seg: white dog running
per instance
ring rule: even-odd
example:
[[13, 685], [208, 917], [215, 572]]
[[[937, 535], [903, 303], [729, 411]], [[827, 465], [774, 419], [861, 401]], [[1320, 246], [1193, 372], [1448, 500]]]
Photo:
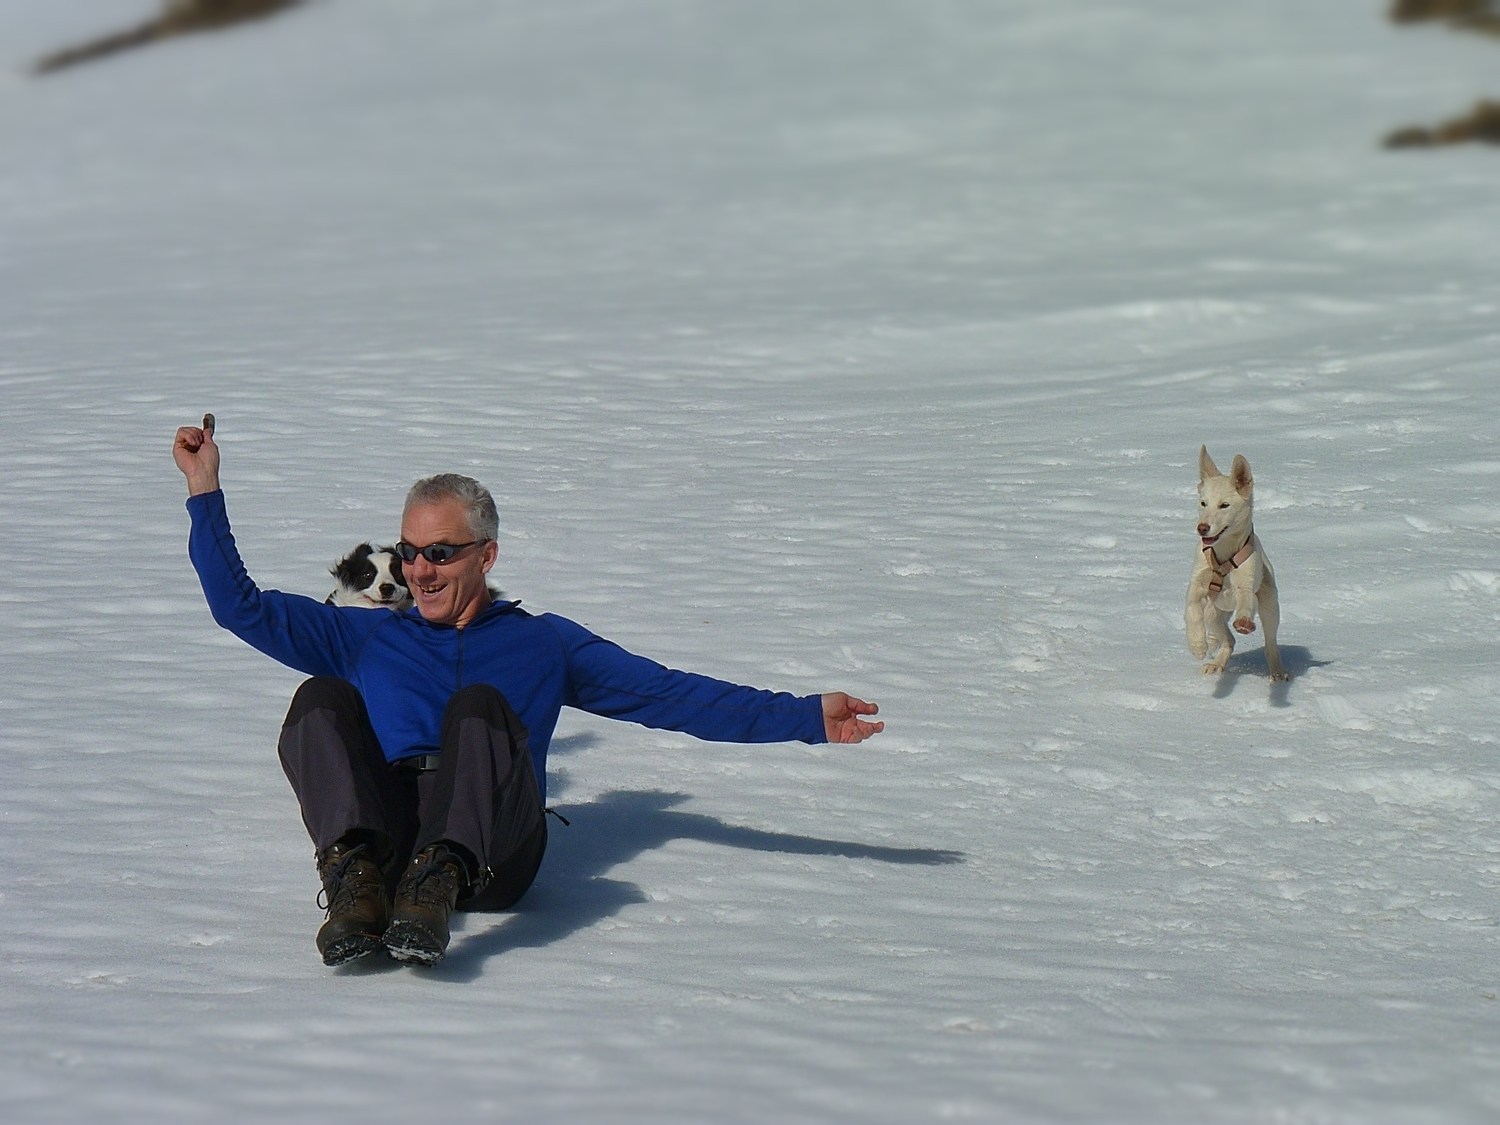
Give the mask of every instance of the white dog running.
[[1196, 658], [1207, 659], [1203, 674], [1222, 674], [1234, 647], [1234, 638], [1227, 626], [1232, 616], [1233, 629], [1244, 636], [1254, 632], [1257, 608], [1264, 628], [1264, 652], [1270, 679], [1277, 681], [1289, 679], [1281, 663], [1276, 641], [1279, 620], [1278, 593], [1271, 564], [1252, 526], [1253, 482], [1250, 465], [1242, 455], [1235, 454], [1229, 476], [1222, 475], [1205, 448], [1200, 448], [1199, 516], [1196, 528], [1200, 543], [1188, 589], [1185, 616], [1188, 648]]

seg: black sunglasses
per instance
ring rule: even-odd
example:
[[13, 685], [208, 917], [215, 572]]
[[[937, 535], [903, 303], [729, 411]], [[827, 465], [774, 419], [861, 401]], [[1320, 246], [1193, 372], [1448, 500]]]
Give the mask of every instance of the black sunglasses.
[[436, 565], [443, 565], [450, 561], [466, 548], [488, 542], [487, 539], [458, 544], [435, 543], [419, 548], [404, 541], [398, 542], [394, 549], [404, 563], [411, 563], [419, 556]]

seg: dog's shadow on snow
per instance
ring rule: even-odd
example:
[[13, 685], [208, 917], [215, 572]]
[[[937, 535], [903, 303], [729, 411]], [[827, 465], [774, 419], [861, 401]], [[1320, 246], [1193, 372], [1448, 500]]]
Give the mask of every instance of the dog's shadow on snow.
[[1262, 648], [1257, 648], [1233, 655], [1218, 679], [1213, 695], [1216, 700], [1226, 698], [1234, 692], [1243, 678], [1268, 682], [1271, 706], [1288, 708], [1291, 704], [1291, 691], [1300, 677], [1310, 669], [1328, 666], [1332, 661], [1314, 659], [1306, 647], [1282, 645], [1279, 650], [1284, 669], [1291, 679], [1282, 681], [1268, 681], [1269, 671]]
[[627, 906], [650, 900], [636, 884], [605, 877], [606, 873], [646, 851], [683, 838], [736, 848], [801, 855], [843, 857], [895, 864], [939, 866], [961, 862], [964, 853], [937, 849], [894, 847], [768, 831], [727, 822], [705, 814], [678, 811], [674, 808], [690, 798], [688, 794], [649, 790], [609, 792], [587, 804], [562, 807], [571, 825], [550, 821], [548, 848], [536, 883], [516, 907], [501, 913], [454, 914], [454, 939], [446, 959], [434, 972], [449, 981], [478, 978], [489, 958], [512, 949], [545, 946], [606, 919]]

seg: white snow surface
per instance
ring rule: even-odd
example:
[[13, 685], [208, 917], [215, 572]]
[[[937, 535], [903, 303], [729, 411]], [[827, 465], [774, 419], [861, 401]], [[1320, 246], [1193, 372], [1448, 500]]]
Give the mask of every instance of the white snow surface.
[[[0, 523], [6, 548], [1, 673], [0, 1115], [5, 1121], [1488, 1122], [1500, 1117], [1500, 519], [1499, 157], [1493, 147], [1384, 151], [1385, 131], [1458, 113], [1492, 89], [1500, 43], [1431, 26], [1396, 28], [1376, 1], [722, 0], [329, 0], [224, 33], [189, 36], [35, 80], [25, 66], [44, 52], [149, 15], [145, 0], [0, 0]], [[437, 970], [320, 964], [313, 856], [273, 747], [296, 677], [213, 626], [186, 558], [185, 489], [168, 453], [173, 429], [215, 411], [230, 511], [250, 571], [265, 586], [326, 595], [331, 562], [360, 539], [394, 539], [405, 485], [430, 471], [467, 471], [491, 485], [502, 511], [501, 586], [531, 609], [560, 612], [664, 663], [789, 692], [845, 689], [880, 702], [887, 732], [860, 747], [722, 746], [565, 711], [549, 771], [558, 824], [537, 886], [511, 915], [459, 915], [450, 956]], [[1258, 531], [1279, 571], [1289, 685], [1267, 681], [1258, 636], [1245, 639], [1222, 679], [1201, 676], [1182, 636], [1199, 444], [1254, 465]]]

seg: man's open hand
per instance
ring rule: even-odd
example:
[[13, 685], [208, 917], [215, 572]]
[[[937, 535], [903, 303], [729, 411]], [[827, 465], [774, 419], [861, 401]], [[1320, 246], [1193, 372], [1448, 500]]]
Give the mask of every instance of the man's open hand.
[[864, 701], [842, 692], [826, 693], [821, 697], [826, 736], [830, 743], [858, 743], [884, 730], [883, 722], [866, 720], [861, 716], [876, 715], [879, 709], [876, 704]]

